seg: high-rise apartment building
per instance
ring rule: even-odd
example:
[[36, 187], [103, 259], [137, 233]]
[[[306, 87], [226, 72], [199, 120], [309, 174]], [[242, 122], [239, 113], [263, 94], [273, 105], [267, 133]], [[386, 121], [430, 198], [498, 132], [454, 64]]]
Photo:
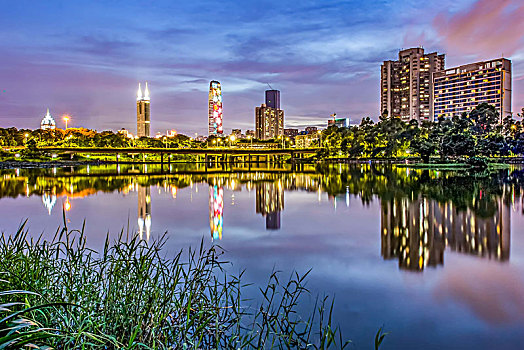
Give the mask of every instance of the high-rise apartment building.
[[452, 117], [474, 109], [479, 103], [487, 103], [496, 107], [499, 112], [501, 120], [505, 117], [511, 114], [511, 61], [503, 58], [493, 60], [473, 63], [437, 72], [433, 75], [434, 87], [433, 85], [434, 93], [433, 107], [435, 120], [439, 117]]
[[209, 106], [208, 115], [208, 131], [209, 135], [219, 135], [223, 134], [223, 126], [222, 97], [221, 86], [220, 82], [216, 81], [210, 81], [208, 105]]
[[258, 139], [265, 140], [278, 137], [284, 135], [284, 111], [280, 107], [280, 91], [276, 90], [267, 90], [265, 93], [266, 103], [255, 109], [255, 137]]
[[137, 136], [140, 137], [147, 136], [145, 137], [150, 137], [150, 96], [148, 88], [147, 81], [146, 83], [144, 93], [142, 93], [140, 82], [138, 87], [137, 96]]
[[255, 107], [255, 138], [262, 140], [265, 140], [275, 138], [279, 136], [283, 136], [284, 126], [284, 112], [283, 110], [267, 107], [264, 103], [260, 107]]
[[434, 113], [432, 109], [433, 91], [432, 75], [436, 72], [443, 71], [445, 64], [445, 55], [436, 52], [425, 54], [423, 48], [410, 48], [399, 52], [399, 57], [398, 61], [384, 61], [381, 67], [381, 113], [387, 112], [387, 117], [399, 117], [406, 121], [414, 119], [418, 121], [429, 120], [433, 120]]

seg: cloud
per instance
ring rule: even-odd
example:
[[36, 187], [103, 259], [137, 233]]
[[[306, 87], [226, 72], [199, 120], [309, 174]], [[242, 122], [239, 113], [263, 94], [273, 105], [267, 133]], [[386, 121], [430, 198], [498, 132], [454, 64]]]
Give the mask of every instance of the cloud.
[[508, 56], [514, 53], [524, 44], [524, 3], [520, 0], [478, 0], [468, 8], [455, 13], [445, 12], [438, 14], [433, 21], [433, 26], [442, 39], [445, 46], [459, 53], [480, 55], [499, 56], [503, 53]]
[[520, 294], [524, 287], [524, 281], [516, 270], [509, 266], [502, 264], [486, 264], [478, 265], [478, 260], [471, 263], [467, 263], [460, 267], [456, 266], [452, 269], [448, 269], [435, 291], [436, 300], [451, 299], [467, 309], [479, 318], [490, 324], [509, 324], [519, 321], [524, 321], [524, 300]]

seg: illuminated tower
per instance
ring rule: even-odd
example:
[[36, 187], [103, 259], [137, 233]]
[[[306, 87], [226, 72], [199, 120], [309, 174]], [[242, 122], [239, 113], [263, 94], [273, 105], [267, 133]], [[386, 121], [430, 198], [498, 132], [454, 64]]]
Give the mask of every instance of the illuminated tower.
[[137, 95], [137, 136], [140, 137], [147, 136], [145, 137], [150, 137], [150, 96], [148, 88], [147, 81], [146, 83], [144, 93], [142, 94], [140, 83], [138, 88]]
[[217, 81], [211, 81], [209, 91], [209, 101], [208, 99], [209, 106], [208, 115], [209, 131], [209, 135], [219, 135], [223, 134], [223, 124], [222, 103], [222, 99], [221, 84]]
[[151, 225], [151, 191], [149, 186], [145, 187], [139, 186], [138, 191], [138, 219], [139, 233], [140, 239], [143, 239], [144, 227], [146, 235], [145, 239], [149, 240]]

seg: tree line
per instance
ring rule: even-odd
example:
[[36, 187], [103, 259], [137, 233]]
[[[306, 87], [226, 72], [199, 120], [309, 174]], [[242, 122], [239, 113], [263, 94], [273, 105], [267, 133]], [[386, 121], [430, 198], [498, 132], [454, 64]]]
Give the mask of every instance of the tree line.
[[[520, 120], [516, 120], [511, 116], [507, 116], [501, 122], [497, 108], [484, 102], [469, 112], [449, 118], [440, 118], [435, 121], [423, 121], [419, 124], [416, 120], [405, 122], [397, 117], [387, 117], [387, 111], [382, 115], [376, 123], [368, 117], [363, 119], [360, 124], [349, 128], [340, 128], [332, 126], [323, 131], [321, 140], [322, 148], [320, 156], [339, 156], [357, 158], [391, 158], [413, 156], [419, 156], [427, 163], [432, 156], [437, 156], [444, 160], [466, 157], [482, 156], [486, 157], [524, 154], [524, 125]], [[524, 113], [524, 107], [521, 114], [517, 114], [517, 118], [522, 118]]]

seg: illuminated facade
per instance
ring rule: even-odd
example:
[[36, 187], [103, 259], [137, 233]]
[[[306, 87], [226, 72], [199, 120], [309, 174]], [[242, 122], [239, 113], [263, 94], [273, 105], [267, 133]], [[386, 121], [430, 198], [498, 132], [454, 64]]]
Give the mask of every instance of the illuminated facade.
[[53, 118], [50, 114], [49, 109], [47, 109], [47, 113], [46, 114], [43, 118], [41, 122], [40, 128], [43, 130], [48, 130], [48, 129], [52, 130], [56, 128], [56, 124]]
[[137, 93], [137, 137], [150, 137], [150, 95], [147, 83], [146, 81], [144, 93], [142, 93], [140, 82]]
[[503, 201], [501, 197], [496, 200], [496, 211], [494, 215], [489, 217], [481, 217], [469, 209], [459, 209], [450, 202], [443, 203], [420, 197], [413, 200], [406, 198], [381, 201], [381, 253], [384, 259], [399, 259], [399, 268], [415, 271], [421, 271], [427, 266], [443, 265], [445, 248], [449, 246], [452, 251], [505, 261], [509, 259], [510, 249], [510, 208]]
[[280, 180], [277, 182], [265, 182], [256, 184], [256, 213], [262, 214], [266, 219], [266, 230], [278, 230], [281, 226], [280, 214], [284, 207], [284, 188], [282, 183]]
[[284, 135], [284, 111], [280, 109], [277, 109], [269, 107], [264, 104], [263, 103], [260, 107], [256, 107], [255, 112], [255, 137], [261, 140], [265, 140], [279, 137]]
[[223, 112], [222, 97], [221, 84], [217, 81], [211, 81], [210, 83], [208, 105], [209, 105], [208, 116], [209, 129], [208, 130], [209, 135], [223, 135]]
[[419, 122], [426, 120], [433, 120], [434, 113], [432, 109], [433, 95], [433, 82], [432, 77], [434, 73], [444, 70], [445, 64], [445, 55], [434, 52], [425, 55], [423, 48], [410, 48], [399, 52], [399, 59], [396, 61], [384, 61], [381, 67], [381, 113], [387, 110], [387, 117], [399, 117], [406, 121], [415, 119]]
[[138, 188], [138, 221], [139, 235], [140, 239], [144, 239], [144, 231], [145, 233], [145, 239], [149, 240], [151, 228], [151, 190], [149, 186], [146, 187], [140, 186]]
[[434, 94], [433, 107], [435, 120], [440, 117], [452, 117], [473, 110], [479, 103], [487, 103], [496, 107], [499, 113], [501, 120], [506, 116], [511, 115], [511, 61], [503, 58], [494, 60], [474, 63], [454, 68], [446, 69], [445, 71], [437, 72], [433, 75], [434, 85]]
[[224, 192], [222, 187], [214, 186], [209, 186], [209, 216], [211, 235], [213, 240], [222, 239], [223, 224]]

